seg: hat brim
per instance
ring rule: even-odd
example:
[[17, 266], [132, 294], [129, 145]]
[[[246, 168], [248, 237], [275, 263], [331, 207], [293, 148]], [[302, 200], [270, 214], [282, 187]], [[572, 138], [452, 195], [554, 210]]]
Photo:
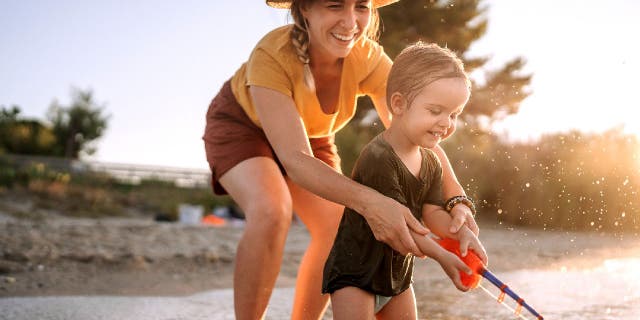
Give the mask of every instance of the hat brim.
[[[292, 0], [266, 0], [267, 5], [274, 8], [285, 9], [289, 9], [291, 5]], [[398, 0], [373, 0], [372, 3], [375, 8], [377, 8], [385, 6], [400, 1]]]

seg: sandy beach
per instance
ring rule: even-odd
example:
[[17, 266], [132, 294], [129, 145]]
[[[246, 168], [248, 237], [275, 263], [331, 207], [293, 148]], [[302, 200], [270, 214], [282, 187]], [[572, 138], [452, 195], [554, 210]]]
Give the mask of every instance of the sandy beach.
[[[217, 227], [156, 222], [150, 219], [80, 219], [60, 217], [35, 221], [4, 217], [0, 221], [0, 305], [17, 307], [27, 297], [37, 297], [46, 310], [46, 298], [63, 297], [117, 299], [123, 297], [150, 299], [184, 299], [202, 308], [204, 314], [215, 319], [228, 317], [232, 309], [232, 276], [235, 247], [242, 231], [242, 224]], [[533, 303], [543, 304], [558, 280], [555, 276], [571, 276], [572, 272], [597, 271], [608, 261], [627, 261], [640, 256], [640, 240], [637, 236], [519, 229], [485, 222], [481, 224], [481, 238], [489, 254], [491, 270], [508, 281]], [[414, 285], [418, 302], [419, 313], [427, 319], [509, 319], [509, 313], [496, 305], [489, 297], [477, 292], [464, 294], [455, 290], [436, 263], [421, 259], [416, 265]], [[274, 319], [287, 318], [287, 312], [290, 308], [298, 263], [308, 241], [308, 234], [303, 225], [293, 223], [288, 237], [285, 255], [269, 315]], [[475, 300], [482, 301], [482, 311], [456, 312], [452, 305]], [[640, 293], [630, 290], [625, 299], [640, 302]], [[158, 305], [166, 305], [167, 301], [158, 300]], [[556, 315], [564, 312], [555, 306]], [[175, 315], [155, 319], [172, 319]], [[532, 283], [531, 277], [541, 279]], [[631, 280], [640, 283], [640, 277]], [[181, 307], [175, 307], [179, 315]], [[554, 279], [549, 284], [546, 279]]]

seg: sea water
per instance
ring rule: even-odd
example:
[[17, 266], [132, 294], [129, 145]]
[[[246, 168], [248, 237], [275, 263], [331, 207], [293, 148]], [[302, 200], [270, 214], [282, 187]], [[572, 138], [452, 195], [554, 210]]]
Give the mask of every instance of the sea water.
[[[575, 268], [561, 267], [556, 269], [524, 270], [495, 274], [507, 284], [529, 304], [547, 319], [577, 320], [581, 319], [614, 320], [640, 320], [640, 258], [629, 257], [618, 259], [608, 259], [597, 265], [587, 268], [573, 267]], [[439, 318], [443, 319], [515, 319], [514, 313], [499, 305], [496, 300], [481, 290], [475, 290], [466, 294], [457, 296], [451, 303], [446, 316]], [[496, 294], [500, 292], [487, 281], [482, 281], [483, 286]], [[507, 296], [505, 300], [512, 309], [518, 306]], [[531, 319], [535, 319], [523, 309], [522, 314]]]

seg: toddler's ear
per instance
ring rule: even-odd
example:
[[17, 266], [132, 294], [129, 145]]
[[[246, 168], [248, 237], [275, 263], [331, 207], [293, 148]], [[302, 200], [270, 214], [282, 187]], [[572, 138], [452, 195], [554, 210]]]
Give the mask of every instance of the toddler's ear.
[[390, 110], [394, 115], [401, 115], [408, 106], [406, 104], [407, 102], [405, 98], [402, 94], [398, 92], [394, 92], [391, 96], [390, 101], [391, 105], [389, 106]]

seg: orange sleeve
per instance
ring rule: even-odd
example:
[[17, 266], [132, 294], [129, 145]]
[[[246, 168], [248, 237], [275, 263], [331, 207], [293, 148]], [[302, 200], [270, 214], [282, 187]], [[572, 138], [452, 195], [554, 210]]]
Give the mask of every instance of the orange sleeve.
[[257, 86], [264, 87], [275, 90], [290, 97], [293, 95], [293, 85], [290, 77], [282, 64], [262, 48], [256, 48], [247, 63], [246, 76], [246, 86]]
[[370, 94], [376, 96], [386, 94], [386, 89], [387, 79], [392, 65], [392, 61], [384, 51], [382, 47], [376, 44], [367, 53], [367, 57], [363, 57], [362, 61], [367, 61], [368, 63], [366, 67], [369, 72], [365, 79], [360, 84], [359, 91], [364, 94]]

